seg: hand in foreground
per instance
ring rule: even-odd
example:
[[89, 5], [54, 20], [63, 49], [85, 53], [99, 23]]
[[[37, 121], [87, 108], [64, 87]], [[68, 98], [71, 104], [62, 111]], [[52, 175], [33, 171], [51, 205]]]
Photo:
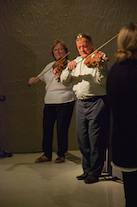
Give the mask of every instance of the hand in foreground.
[[58, 67], [54, 68], [52, 69], [54, 70], [52, 70], [55, 76], [58, 72], [59, 72], [57, 68]]
[[73, 70], [77, 65], [78, 64], [74, 61], [72, 61], [68, 63], [68, 68], [69, 70]]
[[102, 61], [103, 59], [102, 60], [103, 54], [104, 53], [97, 55], [94, 57], [96, 63], [98, 67], [99, 68], [103, 68], [103, 65], [104, 61]]

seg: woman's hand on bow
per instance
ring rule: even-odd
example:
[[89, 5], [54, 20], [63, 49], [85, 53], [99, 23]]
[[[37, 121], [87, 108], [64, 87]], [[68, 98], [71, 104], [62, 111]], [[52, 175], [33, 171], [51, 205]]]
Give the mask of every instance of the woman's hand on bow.
[[36, 84], [36, 83], [40, 83], [42, 81], [37, 77], [31, 77], [29, 80], [29, 85]]

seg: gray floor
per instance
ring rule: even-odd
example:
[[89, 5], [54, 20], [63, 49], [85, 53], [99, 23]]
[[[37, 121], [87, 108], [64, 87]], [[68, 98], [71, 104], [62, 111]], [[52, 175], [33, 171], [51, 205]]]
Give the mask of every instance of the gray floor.
[[[100, 178], [99, 182], [92, 184], [86, 184], [82, 181], [77, 181], [76, 176], [81, 174], [82, 172], [81, 164], [77, 164], [67, 158], [65, 163], [55, 164], [54, 161], [57, 156], [53, 151], [53, 158], [52, 162], [44, 163], [34, 163], [35, 159], [42, 155], [42, 153], [18, 154], [14, 154], [13, 157], [5, 158], [0, 159], [0, 206], [3, 207], [125, 207], [125, 202], [122, 182], [114, 181], [110, 179], [105, 180], [104, 178]], [[76, 156], [81, 157], [80, 152], [78, 151], [70, 151], [70, 153]]]

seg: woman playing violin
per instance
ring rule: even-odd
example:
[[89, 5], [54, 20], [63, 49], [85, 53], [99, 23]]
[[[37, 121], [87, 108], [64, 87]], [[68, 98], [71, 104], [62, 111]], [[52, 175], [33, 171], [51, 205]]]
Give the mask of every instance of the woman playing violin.
[[[73, 84], [73, 90], [75, 93], [77, 98], [76, 107], [76, 121], [77, 135], [79, 147], [82, 154], [82, 160], [83, 174], [77, 177], [78, 180], [84, 180], [85, 183], [92, 183], [97, 182], [102, 171], [104, 163], [106, 144], [108, 132], [109, 109], [107, 96], [106, 95], [106, 80], [108, 73], [108, 60], [103, 52], [98, 53], [97, 50], [94, 54], [93, 42], [90, 36], [86, 34], [79, 34], [76, 38], [76, 44], [80, 55], [73, 61], [68, 63], [68, 65], [66, 69], [62, 71], [60, 79], [63, 84]], [[90, 59], [86, 59], [90, 57], [88, 56], [91, 55]]]
[[[65, 86], [60, 82], [55, 77], [53, 70], [57, 70], [57, 68], [59, 65], [59, 60], [64, 57], [67, 53], [68, 49], [63, 41], [57, 40], [56, 40], [53, 45], [52, 50], [52, 54], [55, 59], [56, 60], [52, 62], [47, 65], [44, 69], [38, 76], [39, 77], [33, 77], [29, 79], [29, 83], [30, 85], [38, 83], [43, 81], [46, 85], [45, 87], [46, 91], [44, 99], [45, 105], [43, 115], [43, 145], [42, 143], [44, 153], [41, 157], [35, 160], [36, 163], [43, 162], [51, 161], [52, 159], [52, 150], [53, 132], [55, 121], [57, 121], [57, 131], [58, 149], [57, 156], [58, 154], [57, 160], [56, 158], [55, 163], [60, 163], [65, 161], [65, 153], [67, 152], [68, 146], [68, 130], [70, 123], [73, 111], [74, 104], [75, 100], [75, 96], [72, 90], [72, 88], [71, 84], [67, 86]], [[67, 57], [65, 63], [68, 62]]]

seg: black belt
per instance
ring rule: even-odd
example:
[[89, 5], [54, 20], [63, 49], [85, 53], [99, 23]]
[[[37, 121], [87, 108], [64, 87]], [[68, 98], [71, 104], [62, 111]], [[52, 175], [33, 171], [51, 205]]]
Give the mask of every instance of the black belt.
[[102, 95], [104, 96], [94, 96], [88, 99], [78, 99], [83, 102], [95, 101], [99, 99], [100, 98], [102, 98], [106, 96], [107, 95]]

